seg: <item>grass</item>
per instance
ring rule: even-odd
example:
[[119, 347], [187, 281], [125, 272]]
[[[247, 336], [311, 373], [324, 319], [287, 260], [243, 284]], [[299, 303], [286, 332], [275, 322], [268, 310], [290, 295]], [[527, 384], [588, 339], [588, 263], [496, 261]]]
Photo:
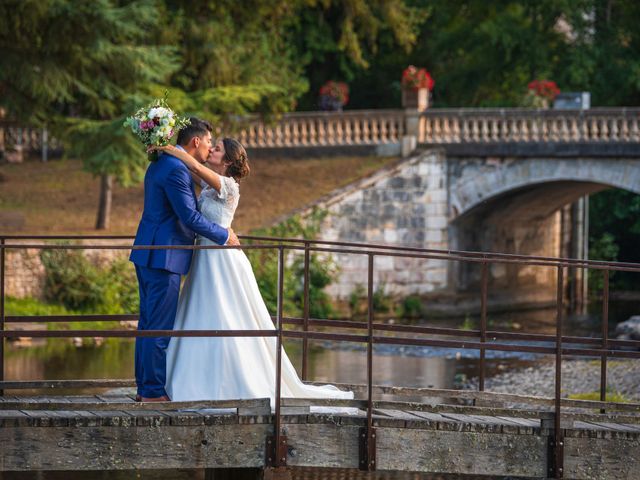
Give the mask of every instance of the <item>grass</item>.
[[[600, 391], [595, 391], [593, 392], [586, 392], [573, 394], [569, 394], [568, 397], [569, 399], [580, 400], [587, 400], [600, 401]], [[607, 390], [605, 397], [605, 401], [609, 402], [624, 403], [629, 403], [632, 401], [626, 397], [622, 394], [611, 390]]]
[[[93, 314], [96, 312], [85, 312], [68, 309], [61, 305], [48, 303], [32, 298], [23, 298], [19, 299], [8, 296], [5, 300], [5, 311], [7, 316], [45, 316], [60, 315], [67, 316], [89, 314]], [[102, 330], [119, 329], [119, 322], [107, 321], [84, 321], [68, 323], [64, 322], [47, 323], [47, 330], [67, 330], [74, 329]]]
[[[72, 159], [53, 160], [45, 163], [32, 159], [20, 164], [0, 164], [0, 231], [9, 234], [134, 234], [142, 211], [143, 201], [143, 185], [127, 188], [116, 186], [114, 190], [110, 230], [97, 232], [94, 228], [99, 192], [99, 179], [84, 171], [80, 161]], [[269, 226], [275, 221], [309, 204], [332, 191], [374, 172], [380, 168], [395, 162], [396, 158], [358, 157], [334, 157], [328, 158], [293, 159], [256, 159], [251, 161], [251, 175], [242, 182], [240, 203], [233, 226], [238, 233], [247, 233], [252, 229]]]
[[66, 309], [65, 306], [46, 303], [32, 298], [20, 298], [6, 297], [5, 302], [5, 314], [11, 316], [35, 316], [64, 315], [73, 315], [79, 313]]

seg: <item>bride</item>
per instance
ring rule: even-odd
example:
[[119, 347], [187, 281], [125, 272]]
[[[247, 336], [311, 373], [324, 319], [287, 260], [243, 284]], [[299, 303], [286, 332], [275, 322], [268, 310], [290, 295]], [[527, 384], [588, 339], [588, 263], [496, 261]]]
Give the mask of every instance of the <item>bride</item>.
[[[167, 369], [166, 392], [172, 401], [270, 398], [273, 408], [275, 395], [276, 337], [172, 337], [167, 352]], [[204, 249], [195, 251], [190, 271], [180, 295], [174, 330], [275, 330], [274, 324], [262, 298], [249, 260], [241, 249]], [[203, 188], [197, 207], [207, 219], [226, 228], [230, 226], [240, 198], [238, 181], [249, 173], [247, 154], [243, 146], [235, 139], [225, 138], [217, 142], [207, 160], [208, 168], [183, 150], [170, 146], [159, 148], [184, 162]], [[353, 393], [340, 390], [331, 385], [321, 386], [306, 385], [299, 378], [283, 348], [281, 391], [281, 397], [352, 399]], [[216, 245], [208, 239], [198, 236], [196, 245]]]

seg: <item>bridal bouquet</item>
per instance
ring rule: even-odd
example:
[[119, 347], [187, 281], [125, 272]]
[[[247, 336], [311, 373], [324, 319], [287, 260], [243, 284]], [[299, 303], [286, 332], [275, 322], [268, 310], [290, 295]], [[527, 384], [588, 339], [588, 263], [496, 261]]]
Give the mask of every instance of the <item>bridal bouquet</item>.
[[[189, 124], [189, 118], [177, 116], [168, 105], [165, 98], [155, 100], [145, 107], [141, 108], [132, 116], [127, 118], [123, 126], [130, 127], [132, 131], [141, 141], [147, 149], [152, 146], [163, 146], [168, 145], [170, 140], [177, 131]], [[158, 157], [158, 152], [150, 152], [149, 159], [154, 162]]]

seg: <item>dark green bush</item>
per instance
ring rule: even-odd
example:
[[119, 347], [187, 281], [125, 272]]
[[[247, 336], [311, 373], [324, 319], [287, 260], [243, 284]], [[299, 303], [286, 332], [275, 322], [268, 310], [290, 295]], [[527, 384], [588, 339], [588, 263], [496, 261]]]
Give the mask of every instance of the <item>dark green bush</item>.
[[[309, 282], [309, 298], [310, 316], [316, 318], [329, 318], [334, 312], [330, 297], [324, 292], [324, 288], [331, 284], [337, 271], [336, 267], [330, 256], [326, 254], [311, 254], [310, 259]], [[277, 308], [278, 268], [278, 249], [257, 249], [245, 251], [252, 265], [260, 291], [270, 312], [275, 315]], [[304, 258], [300, 252], [292, 254], [290, 250], [285, 252], [285, 263], [283, 283], [284, 292], [283, 311], [285, 315], [302, 316], [304, 307]], [[311, 239], [316, 238], [321, 222], [327, 213], [317, 210], [304, 220], [297, 216], [292, 217], [273, 227], [257, 230], [251, 233], [257, 236]]]
[[137, 283], [133, 266], [125, 260], [118, 260], [114, 262], [107, 268], [100, 268], [95, 265], [84, 256], [81, 250], [52, 249], [42, 251], [41, 257], [46, 270], [45, 289], [44, 293], [47, 301], [63, 306], [68, 309], [86, 313], [115, 314], [138, 313], [139, 303]]
[[423, 307], [421, 298], [417, 295], [409, 295], [402, 300], [398, 309], [398, 316], [405, 318], [417, 318], [421, 316], [423, 311]]

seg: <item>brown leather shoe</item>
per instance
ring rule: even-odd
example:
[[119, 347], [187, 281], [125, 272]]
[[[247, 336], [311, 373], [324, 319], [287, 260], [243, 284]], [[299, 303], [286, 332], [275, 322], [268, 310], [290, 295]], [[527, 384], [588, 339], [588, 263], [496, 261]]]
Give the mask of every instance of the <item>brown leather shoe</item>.
[[149, 398], [145, 397], [141, 397], [141, 402], [166, 402], [170, 401], [169, 397], [165, 395], [164, 396]]
[[140, 396], [142, 395], [136, 394], [135, 398], [135, 402], [141, 402], [142, 397]]

